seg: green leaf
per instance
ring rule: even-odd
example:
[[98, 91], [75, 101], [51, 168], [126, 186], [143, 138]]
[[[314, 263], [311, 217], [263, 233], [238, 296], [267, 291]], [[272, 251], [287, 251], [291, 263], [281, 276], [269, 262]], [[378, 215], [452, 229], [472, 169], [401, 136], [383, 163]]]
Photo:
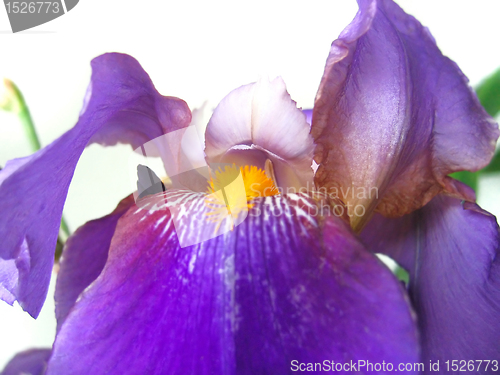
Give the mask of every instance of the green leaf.
[[484, 168], [481, 172], [489, 173], [500, 172], [500, 153], [497, 152], [488, 166]]
[[474, 189], [477, 194], [478, 186], [478, 172], [460, 171], [461, 172], [456, 172], [451, 174], [450, 177], [451, 177], [460, 181], [464, 183]]
[[489, 114], [494, 117], [500, 112], [500, 69], [494, 73], [481, 82], [477, 88], [476, 87], [476, 92], [481, 103]]
[[409, 275], [407, 271], [403, 268], [399, 266], [394, 270], [394, 273], [399, 280], [404, 282], [406, 286], [409, 282]]

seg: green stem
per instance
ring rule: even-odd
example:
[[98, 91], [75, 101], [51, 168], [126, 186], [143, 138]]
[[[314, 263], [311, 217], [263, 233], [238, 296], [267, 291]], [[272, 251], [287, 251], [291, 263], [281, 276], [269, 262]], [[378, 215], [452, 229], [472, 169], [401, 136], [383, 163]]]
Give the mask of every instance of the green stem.
[[64, 216], [62, 216], [61, 221], [61, 229], [63, 233], [64, 233], [66, 237], [69, 237], [70, 235], [70, 231], [68, 226], [64, 218]]
[[18, 87], [11, 81], [8, 81], [11, 85], [13, 93], [14, 93], [18, 111], [18, 116], [23, 126], [26, 135], [30, 143], [33, 152], [37, 151], [42, 147], [40, 142], [29, 110], [22, 94]]
[[[12, 95], [10, 99], [14, 102], [11, 105], [11, 110], [16, 113], [23, 126], [24, 131], [29, 141], [32, 151], [35, 152], [41, 149], [41, 144], [36, 131], [29, 109], [21, 92], [17, 86], [11, 81], [6, 79], [4, 83]], [[67, 239], [70, 235], [70, 231], [66, 221], [62, 215], [61, 220], [61, 230]], [[59, 237], [58, 241], [61, 242]]]

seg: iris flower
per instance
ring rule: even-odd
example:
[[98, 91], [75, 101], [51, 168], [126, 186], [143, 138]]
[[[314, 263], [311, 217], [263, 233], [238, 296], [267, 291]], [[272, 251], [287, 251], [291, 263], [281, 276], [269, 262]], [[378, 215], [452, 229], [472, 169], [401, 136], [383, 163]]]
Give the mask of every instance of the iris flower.
[[[453, 62], [441, 54], [428, 30], [390, 0], [358, 0], [359, 10], [354, 20], [332, 44], [313, 110], [311, 127], [290, 97], [281, 78], [264, 80], [233, 90], [216, 108], [205, 131], [206, 162], [234, 164], [246, 187], [253, 185], [261, 195], [248, 193], [240, 213], [223, 219], [224, 233], [202, 242], [204, 228], [213, 231], [205, 192], [166, 188], [137, 198], [127, 196], [110, 215], [84, 224], [66, 243], [56, 288], [57, 335], [52, 349], [29, 351], [18, 355], [7, 367], [6, 374], [26, 371], [66, 374], [128, 373], [141, 374], [280, 374], [321, 364], [341, 372], [386, 373], [402, 364], [424, 363], [422, 374], [429, 372], [429, 361], [441, 360], [439, 373], [447, 373], [444, 360], [500, 360], [499, 230], [495, 218], [475, 205], [474, 191], [447, 175], [460, 170], [475, 171], [487, 165], [494, 151], [499, 128], [480, 105], [465, 76]], [[183, 100], [160, 95], [137, 61], [128, 55], [106, 54], [92, 61], [92, 79], [78, 123], [60, 138], [31, 156], [13, 160], [0, 173], [0, 297], [10, 304], [17, 300], [26, 311], [36, 318], [46, 297], [63, 205], [78, 158], [88, 144], [128, 143], [135, 149], [165, 134], [188, 131], [192, 114]], [[373, 253], [389, 254], [409, 272], [409, 285], [406, 289]], [[164, 164], [181, 171], [181, 145], [172, 143]], [[222, 169], [209, 182], [215, 191], [226, 170]], [[228, 229], [227, 224], [242, 212], [247, 212], [245, 219]], [[180, 246], [185, 235], [193, 240], [190, 246]], [[477, 373], [491, 373], [495, 368], [482, 366]], [[334, 208], [346, 208], [345, 215], [338, 215]], [[320, 167], [312, 170], [313, 159]]]

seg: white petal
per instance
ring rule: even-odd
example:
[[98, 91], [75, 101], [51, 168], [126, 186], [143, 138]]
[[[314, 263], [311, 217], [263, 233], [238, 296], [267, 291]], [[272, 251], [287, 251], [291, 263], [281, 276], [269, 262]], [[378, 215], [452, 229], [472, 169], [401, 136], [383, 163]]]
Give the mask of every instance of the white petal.
[[[229, 150], [241, 145], [247, 145], [262, 151], [274, 162], [278, 183], [281, 187], [305, 185], [312, 180], [313, 172], [311, 167], [314, 148], [313, 140], [309, 133], [310, 127], [306, 120], [306, 117], [291, 98], [282, 79], [279, 77], [271, 81], [264, 80], [238, 88], [225, 97], [216, 109], [208, 125], [206, 133], [206, 147], [205, 151], [209, 162], [219, 162]], [[295, 178], [281, 178], [278, 176], [291, 176]]]

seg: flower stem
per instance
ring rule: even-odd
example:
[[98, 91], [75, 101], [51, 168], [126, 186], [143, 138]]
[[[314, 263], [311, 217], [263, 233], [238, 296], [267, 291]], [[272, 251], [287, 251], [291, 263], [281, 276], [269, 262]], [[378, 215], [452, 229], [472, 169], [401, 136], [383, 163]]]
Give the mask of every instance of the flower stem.
[[[21, 92], [17, 86], [10, 80], [4, 78], [4, 83], [6, 90], [6, 98], [2, 98], [1, 103], [2, 108], [11, 112], [15, 113], [18, 117], [23, 127], [26, 136], [30, 144], [32, 151], [35, 152], [41, 149], [41, 144], [36, 131], [29, 109]], [[62, 216], [60, 229], [66, 238], [70, 236], [70, 231], [64, 216]], [[58, 243], [62, 242], [60, 238], [58, 238]]]
[[23, 126], [26, 135], [30, 144], [32, 151], [34, 152], [38, 151], [42, 147], [40, 142], [35, 128], [32, 119], [29, 109], [19, 88], [11, 81], [6, 79], [5, 81], [5, 85], [8, 86], [11, 92], [15, 96], [11, 99], [15, 100], [14, 108]]
[[68, 226], [64, 218], [64, 216], [62, 216], [61, 219], [61, 229], [64, 234], [65, 234], [66, 238], [70, 236], [70, 234], [71, 234]]

